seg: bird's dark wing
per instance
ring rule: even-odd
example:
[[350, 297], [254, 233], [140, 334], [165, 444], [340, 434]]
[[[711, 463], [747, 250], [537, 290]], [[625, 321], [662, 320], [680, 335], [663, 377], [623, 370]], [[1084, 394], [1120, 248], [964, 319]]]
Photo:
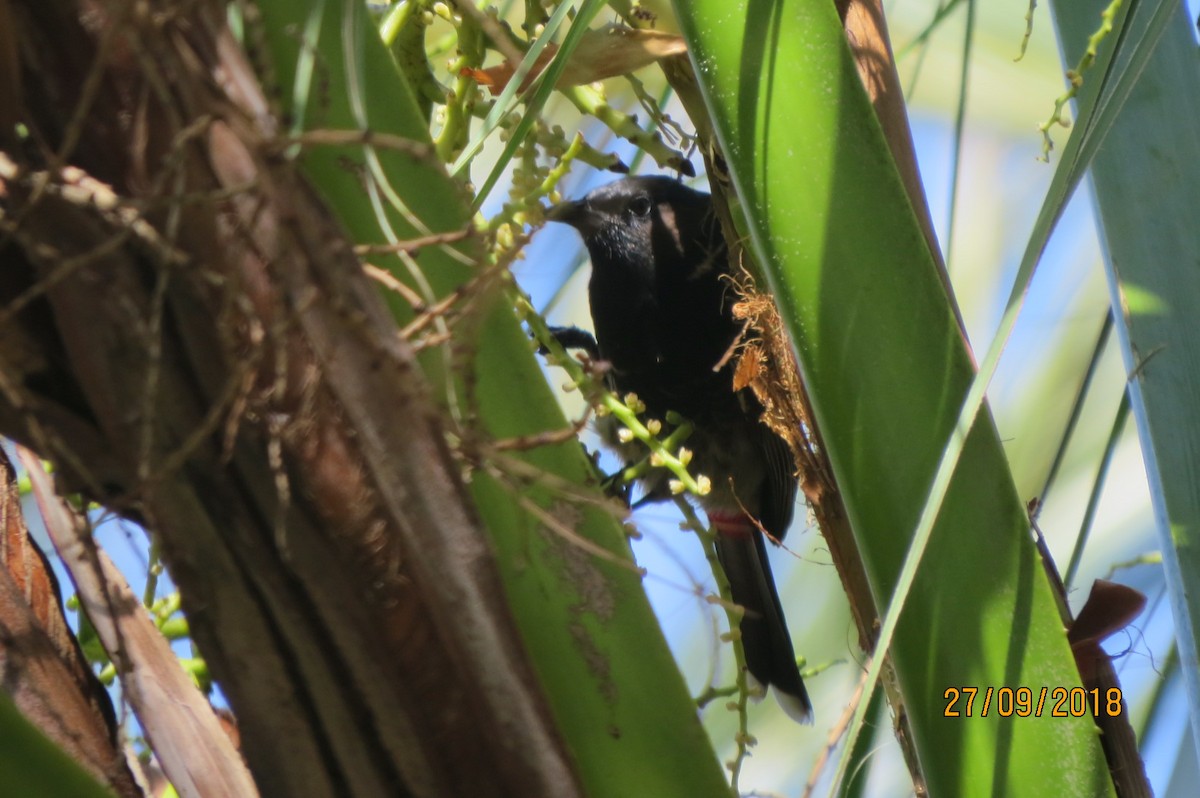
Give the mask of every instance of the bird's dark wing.
[[798, 487], [792, 453], [787, 443], [763, 423], [758, 423], [757, 428], [767, 472], [762, 489], [762, 498], [759, 509], [760, 515], [759, 520], [767, 531], [781, 542], [785, 536], [793, 516]]

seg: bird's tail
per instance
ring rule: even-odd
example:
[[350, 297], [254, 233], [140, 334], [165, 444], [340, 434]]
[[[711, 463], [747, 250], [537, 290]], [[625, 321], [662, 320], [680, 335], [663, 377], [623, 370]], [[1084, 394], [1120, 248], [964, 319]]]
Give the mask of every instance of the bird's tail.
[[736, 518], [710, 512], [710, 519], [718, 531], [716, 547], [719, 560], [729, 581], [733, 600], [746, 609], [740, 627], [747, 667], [751, 676], [760, 683], [775, 688], [777, 700], [788, 715], [798, 722], [808, 724], [812, 722], [812, 707], [800, 674], [769, 563], [763, 536], [748, 517], [742, 516]]

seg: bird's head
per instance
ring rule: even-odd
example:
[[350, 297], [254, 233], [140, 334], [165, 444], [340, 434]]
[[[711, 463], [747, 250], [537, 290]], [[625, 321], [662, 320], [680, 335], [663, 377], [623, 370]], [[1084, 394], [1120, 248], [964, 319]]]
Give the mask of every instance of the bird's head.
[[708, 195], [689, 188], [666, 176], [636, 176], [622, 179], [596, 189], [581, 199], [563, 202], [551, 208], [547, 214], [547, 220], [569, 224], [579, 231], [597, 268], [604, 268], [605, 264], [663, 263], [675, 260], [694, 263], [712, 248], [713, 232], [719, 237], [711, 217], [711, 200]]

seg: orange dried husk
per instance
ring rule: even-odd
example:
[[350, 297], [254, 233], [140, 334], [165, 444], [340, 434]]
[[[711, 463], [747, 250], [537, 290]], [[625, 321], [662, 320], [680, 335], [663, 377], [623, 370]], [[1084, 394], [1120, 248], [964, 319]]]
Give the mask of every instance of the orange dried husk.
[[745, 323], [743, 335], [735, 351], [734, 388], [738, 391], [748, 386], [763, 407], [762, 421], [785, 441], [792, 453], [801, 489], [810, 505], [816, 507], [833, 485], [811, 417], [810, 405], [801, 379], [798, 364], [772, 296], [758, 291], [752, 278], [743, 270], [732, 282], [738, 298], [732, 309], [735, 318]]

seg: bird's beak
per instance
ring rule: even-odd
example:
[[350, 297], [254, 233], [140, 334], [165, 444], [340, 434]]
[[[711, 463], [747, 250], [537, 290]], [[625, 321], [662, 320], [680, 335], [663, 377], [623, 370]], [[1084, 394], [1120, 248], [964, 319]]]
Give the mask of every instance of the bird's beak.
[[547, 221], [566, 223], [579, 229], [586, 219], [586, 205], [583, 200], [563, 201], [551, 207], [546, 214]]

